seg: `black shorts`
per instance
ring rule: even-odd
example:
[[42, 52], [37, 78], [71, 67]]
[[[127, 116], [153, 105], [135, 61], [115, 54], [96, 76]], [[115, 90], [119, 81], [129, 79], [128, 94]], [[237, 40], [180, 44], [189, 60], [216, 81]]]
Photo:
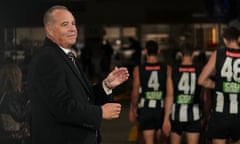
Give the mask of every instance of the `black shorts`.
[[217, 113], [211, 113], [210, 118], [208, 122], [207, 129], [207, 134], [208, 138], [213, 139], [226, 139], [230, 138], [234, 141], [240, 140], [240, 115], [229, 114]]
[[152, 129], [157, 130], [162, 128], [163, 120], [164, 115], [163, 114], [164, 110], [162, 109], [156, 109], [142, 108], [138, 110], [138, 116], [139, 126], [139, 130], [147, 130]]
[[200, 133], [201, 131], [201, 120], [197, 120], [197, 121], [184, 122], [180, 122], [172, 121], [171, 124], [171, 131], [177, 133], [179, 135], [180, 135], [184, 132]]

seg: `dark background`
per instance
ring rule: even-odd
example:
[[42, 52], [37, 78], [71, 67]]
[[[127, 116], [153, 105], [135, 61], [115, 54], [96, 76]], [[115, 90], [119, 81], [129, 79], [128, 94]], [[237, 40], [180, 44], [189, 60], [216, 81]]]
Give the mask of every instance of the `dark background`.
[[240, 4], [239, 0], [33, 0], [29, 1], [15, 0], [7, 0], [1, 1], [0, 10], [0, 19], [1, 17], [0, 25], [4, 27], [27, 26], [42, 26], [42, 17], [45, 11], [51, 6], [55, 4], [65, 5], [73, 12], [79, 24], [85, 24], [89, 23], [94, 24], [133, 24], [156, 23], [184, 23], [203, 22], [212, 21], [210, 22], [227, 21], [239, 17], [240, 9]]

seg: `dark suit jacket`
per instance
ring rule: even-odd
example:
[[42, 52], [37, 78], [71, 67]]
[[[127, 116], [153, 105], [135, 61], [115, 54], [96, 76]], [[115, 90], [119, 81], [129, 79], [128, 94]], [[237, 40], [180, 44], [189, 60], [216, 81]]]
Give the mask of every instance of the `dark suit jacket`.
[[82, 71], [79, 73], [75, 68], [72, 62], [63, 51], [57, 45], [47, 38], [45, 39], [44, 45], [31, 63], [28, 75], [28, 80], [29, 90], [28, 90], [32, 104], [32, 134], [33, 144], [95, 144], [97, 139], [97, 131], [100, 127], [102, 117], [102, 113], [100, 105], [109, 100], [110, 96], [107, 96], [103, 89], [101, 84], [91, 85]]

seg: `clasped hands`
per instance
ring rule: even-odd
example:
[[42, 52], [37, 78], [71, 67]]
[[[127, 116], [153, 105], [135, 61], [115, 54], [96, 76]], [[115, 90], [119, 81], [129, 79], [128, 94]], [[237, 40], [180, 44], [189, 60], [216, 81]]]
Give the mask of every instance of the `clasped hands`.
[[[113, 71], [109, 73], [109, 74], [105, 80], [104, 78], [103, 85], [109, 90], [111, 90], [118, 86], [124, 82], [128, 79], [129, 75], [127, 68], [123, 67], [117, 68], [119, 67], [115, 67]], [[109, 119], [107, 120], [118, 118], [121, 111], [121, 104], [117, 103], [107, 103], [101, 106], [102, 110], [102, 115], [103, 119]]]

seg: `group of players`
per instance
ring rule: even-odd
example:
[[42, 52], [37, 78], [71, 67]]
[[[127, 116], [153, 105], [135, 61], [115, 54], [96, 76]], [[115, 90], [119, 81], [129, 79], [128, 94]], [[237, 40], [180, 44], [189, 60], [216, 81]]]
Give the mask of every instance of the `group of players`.
[[[212, 53], [207, 63], [202, 66], [193, 62], [193, 47], [189, 44], [183, 44], [180, 49], [181, 57], [181, 63], [173, 65], [169, 65], [158, 61], [158, 55], [160, 51], [157, 43], [151, 40], [147, 42], [144, 50], [146, 53], [146, 62], [135, 67], [133, 71], [133, 86], [131, 95], [131, 99], [129, 119], [132, 123], [137, 121], [139, 130], [142, 133], [144, 144], [161, 144], [163, 143], [178, 144], [182, 143], [182, 134], [186, 135], [185, 139], [188, 144], [201, 144], [205, 142], [199, 140], [206, 133], [207, 142], [213, 144], [224, 144], [229, 143], [240, 144], [240, 57], [240, 47], [239, 43], [240, 37], [240, 33], [238, 29], [232, 27], [228, 27], [223, 32], [222, 37], [225, 47], [219, 48]], [[160, 135], [168, 137], [168, 141]], [[211, 92], [206, 94], [206, 90]], [[208, 107], [210, 107], [208, 114]]]

